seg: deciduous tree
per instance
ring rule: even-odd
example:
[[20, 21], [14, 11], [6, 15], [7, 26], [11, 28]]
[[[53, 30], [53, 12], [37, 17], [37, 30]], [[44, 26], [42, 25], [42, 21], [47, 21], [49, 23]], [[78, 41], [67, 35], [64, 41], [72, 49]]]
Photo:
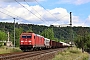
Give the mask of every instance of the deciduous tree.
[[49, 29], [45, 29], [41, 34], [43, 36], [50, 39], [54, 39], [54, 33], [52, 28], [47, 28]]

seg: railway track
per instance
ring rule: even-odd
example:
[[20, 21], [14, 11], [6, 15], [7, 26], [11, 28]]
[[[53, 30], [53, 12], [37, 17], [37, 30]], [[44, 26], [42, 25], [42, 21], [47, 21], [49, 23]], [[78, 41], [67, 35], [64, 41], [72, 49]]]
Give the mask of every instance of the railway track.
[[[0, 60], [27, 60], [28, 59], [28, 60], [48, 60], [51, 57], [55, 56], [56, 52], [65, 50], [66, 48], [63, 48], [63, 49], [62, 48], [59, 48], [59, 49], [48, 49], [48, 50], [41, 50], [41, 51], [32, 51], [32, 52], [19, 52], [20, 53], [2, 54], [2, 55], [0, 55]], [[50, 55], [51, 55], [51, 56]], [[46, 56], [46, 57], [45, 57]], [[50, 56], [50, 57], [49, 57]], [[43, 57], [43, 58], [42, 58]], [[47, 57], [48, 57], [48, 58]], [[47, 58], [47, 59], [46, 58]]]

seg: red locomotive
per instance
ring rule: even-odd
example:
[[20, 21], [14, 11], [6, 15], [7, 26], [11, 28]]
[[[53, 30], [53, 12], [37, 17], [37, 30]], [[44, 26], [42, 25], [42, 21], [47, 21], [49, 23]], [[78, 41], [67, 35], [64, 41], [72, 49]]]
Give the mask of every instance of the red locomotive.
[[20, 36], [20, 48], [22, 51], [26, 51], [30, 50], [34, 49], [32, 50], [41, 49], [54, 48], [64, 47], [63, 43], [57, 42], [53, 40], [47, 39], [49, 38], [44, 38], [44, 37], [39, 35], [32, 32], [28, 32], [30, 33], [22, 33]]
[[33, 47], [33, 49], [40, 48], [40, 49], [44, 47], [44, 37], [43, 37], [32, 32], [28, 33], [22, 33], [20, 36], [20, 49], [23, 50], [31, 50]]

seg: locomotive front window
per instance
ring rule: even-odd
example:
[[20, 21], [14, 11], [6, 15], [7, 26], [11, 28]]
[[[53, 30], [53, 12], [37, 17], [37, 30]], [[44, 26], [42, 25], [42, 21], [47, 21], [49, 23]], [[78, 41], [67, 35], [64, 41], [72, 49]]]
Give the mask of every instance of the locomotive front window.
[[22, 38], [26, 38], [26, 36], [22, 36]]
[[23, 35], [22, 38], [31, 38], [31, 35]]
[[27, 36], [27, 38], [31, 38], [31, 36]]

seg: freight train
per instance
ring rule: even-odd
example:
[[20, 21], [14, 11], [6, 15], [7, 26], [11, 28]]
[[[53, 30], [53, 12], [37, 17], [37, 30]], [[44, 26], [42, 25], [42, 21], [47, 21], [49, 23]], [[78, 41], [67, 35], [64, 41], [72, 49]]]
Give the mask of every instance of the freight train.
[[55, 48], [59, 48], [71, 46], [69, 44], [62, 42], [56, 42], [55, 40], [51, 40], [40, 35], [36, 34], [32, 32], [27, 32], [29, 33], [22, 33], [20, 36], [20, 49], [23, 51], [35, 50], [39, 49], [37, 50], [44, 49]]

